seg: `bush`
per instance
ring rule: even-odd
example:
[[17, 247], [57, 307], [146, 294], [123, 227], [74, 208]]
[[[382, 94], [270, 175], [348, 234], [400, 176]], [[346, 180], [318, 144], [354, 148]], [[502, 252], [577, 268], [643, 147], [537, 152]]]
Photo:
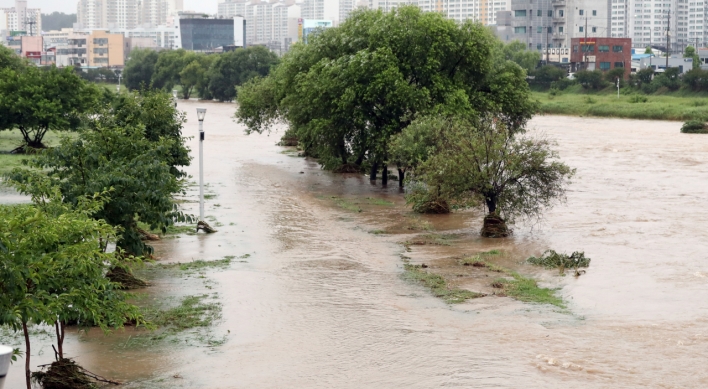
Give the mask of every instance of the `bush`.
[[565, 78], [558, 80], [551, 83], [551, 88], [555, 88], [559, 90], [564, 90], [571, 86], [576, 84], [576, 82], [577, 81], [566, 78]]
[[616, 68], [605, 72], [604, 77], [606, 81], [615, 85], [617, 79], [619, 78], [620, 80], [620, 87], [624, 86], [625, 82], [624, 77], [625, 69], [623, 68]]
[[671, 91], [675, 91], [679, 89], [681, 85], [681, 81], [679, 77], [679, 68], [669, 68], [664, 72], [655, 77], [652, 83], [656, 85], [657, 89], [664, 87]]
[[566, 78], [566, 71], [555, 66], [549, 65], [545, 65], [535, 71], [533, 83], [538, 84], [545, 85], [549, 85], [554, 82]]
[[682, 80], [682, 84], [688, 88], [694, 91], [708, 91], [708, 70], [703, 70], [698, 68], [689, 71], [683, 75]]
[[708, 133], [708, 127], [705, 122], [698, 120], [692, 120], [685, 122], [681, 129], [681, 133], [699, 133], [704, 134]]
[[570, 255], [563, 253], [558, 253], [553, 250], [548, 250], [539, 257], [530, 257], [527, 261], [531, 264], [548, 268], [555, 268], [559, 269], [560, 274], [564, 274], [565, 269], [575, 269], [577, 275], [579, 275], [578, 268], [581, 267], [588, 268], [591, 260], [585, 257], [584, 252], [574, 252]]
[[596, 103], [596, 100], [593, 98], [589, 96], [586, 96], [584, 99], [585, 103], [589, 104], [593, 104]]
[[578, 83], [586, 89], [593, 89], [597, 90], [602, 89], [608, 85], [604, 79], [604, 73], [599, 70], [591, 71], [583, 70], [575, 73], [575, 77]]
[[631, 96], [630, 95], [629, 102], [632, 103], [645, 103], [648, 101], [648, 97], [636, 94]]

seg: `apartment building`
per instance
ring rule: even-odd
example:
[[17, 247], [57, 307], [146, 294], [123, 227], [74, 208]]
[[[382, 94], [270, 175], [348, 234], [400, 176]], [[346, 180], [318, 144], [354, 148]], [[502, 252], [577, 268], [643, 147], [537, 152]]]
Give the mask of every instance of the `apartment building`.
[[41, 19], [41, 9], [37, 8], [28, 8], [27, 0], [15, 0], [14, 7], [10, 8], [0, 8], [0, 31], [5, 31], [9, 34], [11, 32], [25, 32], [26, 35], [36, 36], [40, 34], [42, 28]]
[[[687, 35], [688, 25], [687, 14], [681, 16], [681, 26], [677, 26], [678, 15], [677, 8], [677, 0], [665, 0], [661, 1], [649, 0], [635, 0], [630, 4], [630, 8], [631, 15], [629, 25], [629, 34], [633, 41], [633, 47], [661, 46], [664, 47], [666, 43], [666, 36], [669, 26], [669, 22], [671, 22], [673, 32]], [[682, 35], [681, 38], [687, 38]]]
[[79, 0], [77, 7], [77, 22], [82, 29], [90, 29], [123, 28], [128, 29], [138, 27], [140, 19], [140, 13], [139, 0]]
[[[176, 45], [175, 41], [177, 33], [177, 26], [166, 26], [149, 27], [140, 27], [132, 29], [110, 29], [110, 33], [118, 33], [124, 35], [125, 38], [130, 39], [131, 45], [134, 40], [139, 47], [152, 47], [166, 49], [173, 49]], [[143, 42], [152, 42], [152, 44], [147, 45]]]
[[612, 32], [611, 27], [611, 10], [609, 0], [537, 0], [533, 2], [526, 0], [511, 0], [510, 28], [506, 32], [504, 36], [498, 35], [503, 40], [508, 41], [517, 40], [525, 43], [530, 50], [542, 51], [547, 48], [570, 48], [570, 39], [578, 37], [610, 37]]
[[128, 41], [123, 34], [110, 33], [105, 30], [95, 30], [90, 33], [87, 38], [87, 48], [88, 66], [103, 67], [123, 67], [128, 55], [130, 47]]
[[246, 31], [245, 36], [247, 45], [265, 45], [275, 52], [281, 54], [287, 51], [292, 43], [298, 40], [298, 21], [302, 16], [302, 8], [305, 4], [292, 1], [274, 1], [268, 2], [262, 1], [228, 0], [219, 4], [217, 17], [222, 18], [231, 18], [235, 16], [243, 16], [246, 21]]

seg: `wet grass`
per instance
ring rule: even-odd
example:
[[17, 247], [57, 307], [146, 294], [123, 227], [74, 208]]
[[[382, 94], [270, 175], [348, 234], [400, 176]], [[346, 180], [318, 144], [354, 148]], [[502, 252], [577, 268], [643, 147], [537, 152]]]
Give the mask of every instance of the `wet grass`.
[[351, 201], [350, 200], [335, 196], [329, 196], [328, 198], [334, 201], [335, 205], [336, 205], [341, 208], [352, 212], [358, 212], [356, 213], [362, 212], [362, 210], [358, 205]]
[[510, 271], [506, 272], [513, 278], [499, 278], [495, 280], [494, 284], [500, 285], [506, 295], [520, 301], [524, 302], [555, 305], [560, 308], [566, 308], [562, 299], [556, 296], [556, 289], [544, 288], [538, 286], [537, 282], [533, 279], [522, 276], [515, 272]]
[[433, 226], [430, 222], [423, 219], [419, 217], [410, 217], [406, 223], [403, 228], [409, 231], [430, 231], [435, 230]]
[[553, 250], [548, 250], [539, 257], [531, 257], [527, 259], [528, 263], [550, 269], [558, 269], [560, 274], [564, 275], [566, 269], [574, 269], [576, 277], [581, 274], [578, 268], [585, 268], [589, 267], [591, 259], [585, 257], [584, 252], [574, 252], [570, 255], [563, 253], [558, 253]]
[[212, 325], [213, 322], [221, 318], [221, 304], [213, 301], [207, 301], [209, 294], [185, 296], [178, 306], [164, 310], [146, 309], [144, 314], [148, 320], [159, 328], [164, 328], [169, 332], [177, 332], [199, 327], [206, 327]]
[[393, 206], [394, 204], [393, 202], [386, 200], [378, 198], [366, 197], [365, 199], [367, 204], [373, 205], [386, 206]]
[[404, 269], [403, 278], [410, 281], [416, 282], [428, 288], [435, 297], [442, 298], [446, 303], [451, 304], [460, 303], [473, 298], [483, 297], [485, 295], [460, 288], [450, 287], [442, 276], [426, 271], [419, 265], [415, 265], [404, 263]]
[[457, 234], [434, 234], [428, 234], [420, 235], [410, 240], [403, 242], [404, 246], [421, 245], [431, 245], [446, 246], [450, 246], [452, 241], [453, 240], [459, 237]]
[[579, 88], [574, 87], [553, 97], [544, 92], [532, 92], [532, 99], [539, 100], [541, 113], [580, 116], [612, 117], [619, 118], [658, 120], [708, 120], [708, 105], [702, 104], [705, 97], [701, 98], [695, 96], [665, 95], [646, 95], [647, 102], [638, 102], [634, 94], [622, 95], [618, 99], [614, 88], [614, 93], [609, 93], [602, 91], [589, 93]]
[[372, 230], [368, 232], [371, 234], [378, 235], [385, 234], [387, 233], [383, 230]]

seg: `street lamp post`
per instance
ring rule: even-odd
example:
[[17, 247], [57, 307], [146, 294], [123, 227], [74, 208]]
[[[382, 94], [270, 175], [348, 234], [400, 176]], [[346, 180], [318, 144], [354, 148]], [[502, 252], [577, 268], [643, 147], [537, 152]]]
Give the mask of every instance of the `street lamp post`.
[[120, 74], [119, 73], [118, 78], [117, 93], [120, 93], [121, 82], [122, 74]]
[[197, 108], [197, 112], [199, 123], [199, 200], [200, 204], [199, 209], [199, 222], [202, 223], [204, 222], [204, 208], [203, 185], [203, 143], [205, 136], [203, 129], [203, 123], [206, 112], [206, 108]]
[[[172, 94], [174, 102], [175, 108], [177, 108], [177, 97], [178, 95], [177, 90], [172, 90]], [[201, 119], [200, 122], [201, 123]], [[199, 125], [201, 126], [201, 124]]]

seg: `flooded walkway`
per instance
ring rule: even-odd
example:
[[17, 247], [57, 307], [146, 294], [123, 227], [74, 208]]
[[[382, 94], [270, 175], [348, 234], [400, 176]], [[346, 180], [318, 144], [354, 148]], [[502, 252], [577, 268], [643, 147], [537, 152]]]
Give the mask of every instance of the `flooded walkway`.
[[[332, 196], [359, 196], [390, 201], [399, 212], [404, 202], [395, 183], [388, 188], [371, 185], [366, 177], [325, 173], [313, 162], [296, 156], [275, 145], [281, 134], [244, 136], [241, 126], [232, 122], [233, 104], [180, 102], [190, 118], [186, 128], [192, 150], [197, 150], [196, 106], [206, 106], [205, 177], [209, 186], [206, 213], [220, 232], [210, 235], [189, 235], [162, 241], [155, 247], [163, 263], [249, 255], [246, 262], [234, 262], [228, 270], [209, 273], [211, 293], [218, 293], [224, 314], [214, 332], [226, 341], [217, 347], [191, 347], [177, 343], [151, 349], [128, 346], [132, 329], [106, 338], [99, 334], [78, 337], [71, 334], [64, 347], [92, 372], [133, 382], [130, 388], [421, 388], [444, 387], [605, 388], [609, 387], [708, 388], [708, 315], [708, 138], [678, 133], [680, 123], [539, 116], [530, 123], [535, 132], [557, 139], [563, 160], [579, 170], [566, 203], [555, 208], [539, 226], [518, 226], [514, 238], [496, 242], [476, 237], [480, 219], [471, 213], [425, 218], [438, 230], [458, 231], [468, 238], [464, 247], [440, 247], [437, 252], [411, 252], [410, 256], [454, 255], [501, 245], [510, 250], [529, 252], [550, 247], [562, 251], [582, 250], [593, 260], [587, 274], [577, 278], [531, 269], [568, 301], [569, 313], [549, 307], [520, 303], [507, 298], [487, 297], [452, 306], [430, 296], [424, 288], [401, 281], [401, 236], [368, 233], [396, 221], [400, 214], [389, 210], [354, 212], [333, 205]], [[155, 279], [150, 293], [157, 298], [202, 292], [202, 284], [187, 279]], [[13, 365], [8, 388], [22, 387], [21, 364]], [[52, 357], [45, 346], [33, 362], [42, 363]], [[198, 213], [197, 203], [186, 203], [187, 212]], [[196, 181], [198, 165], [187, 168]]]

